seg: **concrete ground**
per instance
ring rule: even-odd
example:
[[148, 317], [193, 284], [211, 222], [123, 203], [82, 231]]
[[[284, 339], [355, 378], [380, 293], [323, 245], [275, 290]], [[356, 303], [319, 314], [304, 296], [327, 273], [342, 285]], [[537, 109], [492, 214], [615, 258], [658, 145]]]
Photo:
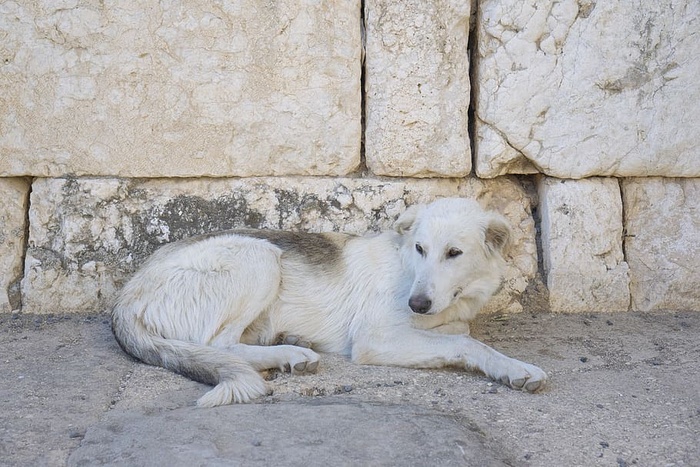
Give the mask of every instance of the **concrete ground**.
[[472, 334], [507, 354], [537, 364], [549, 373], [551, 382], [546, 391], [533, 395], [511, 390], [474, 373], [455, 370], [415, 370], [396, 368], [357, 366], [338, 356], [324, 355], [319, 373], [305, 377], [271, 372], [268, 377], [273, 394], [252, 404], [198, 410], [193, 404], [207, 387], [158, 368], [149, 367], [131, 360], [116, 346], [105, 315], [30, 316], [0, 314], [0, 465], [16, 466], [109, 465], [293, 465], [379, 465], [648, 466], [700, 466], [700, 313], [659, 314], [535, 315], [485, 316], [477, 319]]

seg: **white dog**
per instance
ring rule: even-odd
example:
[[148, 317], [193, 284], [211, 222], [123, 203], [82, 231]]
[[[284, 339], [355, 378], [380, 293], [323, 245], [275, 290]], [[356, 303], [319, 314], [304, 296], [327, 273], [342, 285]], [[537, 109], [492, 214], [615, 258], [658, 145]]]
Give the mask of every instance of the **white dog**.
[[459, 198], [449, 198], [409, 208], [397, 221], [394, 230], [371, 236], [356, 236], [334, 233], [296, 233], [267, 230], [235, 230], [203, 235], [164, 246], [155, 253], [124, 287], [113, 309], [113, 331], [124, 351], [148, 364], [161, 366], [215, 387], [196, 402], [204, 407], [248, 401], [268, 392], [259, 370], [284, 367], [295, 373], [314, 372], [320, 358], [313, 350], [346, 354], [356, 363], [426, 368], [452, 366], [476, 369], [514, 388], [535, 391], [545, 386], [546, 374], [538, 367], [512, 359], [469, 337], [467, 323], [499, 287], [503, 262], [501, 252], [508, 242], [510, 230], [502, 216], [482, 210], [476, 202]]

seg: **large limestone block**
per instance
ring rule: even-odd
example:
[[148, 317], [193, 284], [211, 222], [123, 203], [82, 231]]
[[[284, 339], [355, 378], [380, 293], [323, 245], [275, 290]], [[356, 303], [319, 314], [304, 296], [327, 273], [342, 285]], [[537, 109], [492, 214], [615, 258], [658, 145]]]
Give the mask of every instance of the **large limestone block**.
[[162, 244], [204, 232], [246, 226], [260, 228], [312, 231], [340, 231], [358, 234], [389, 227], [407, 205], [429, 201], [442, 196], [463, 196], [477, 199], [486, 207], [503, 213], [513, 225], [514, 236], [503, 287], [490, 306], [490, 310], [519, 311], [521, 296], [538, 272], [534, 225], [530, 211], [531, 200], [527, 192], [516, 180], [502, 179], [484, 182], [476, 179], [454, 180], [384, 180], [345, 178], [278, 178], [157, 180], [103, 179], [40, 179], [34, 182], [31, 199], [29, 245], [22, 288], [23, 303], [26, 312], [95, 311], [103, 309], [117, 290], [150, 253]]
[[628, 266], [624, 259], [622, 247], [623, 224], [621, 195], [618, 181], [614, 179], [595, 178], [583, 180], [561, 180], [543, 177], [539, 182], [543, 260], [551, 310], [557, 312], [603, 312], [628, 311], [630, 300]]
[[20, 280], [22, 276], [23, 264], [23, 252], [26, 242], [26, 219], [29, 197], [29, 183], [21, 179], [0, 179], [0, 309], [0, 313], [20, 309]]
[[632, 309], [641, 311], [662, 310], [700, 310], [700, 179], [672, 179], [650, 178], [646, 179], [627, 179], [622, 181], [626, 232], [625, 242], [627, 259], [630, 266]]
[[81, 0], [40, 1], [0, 1], [0, 175], [108, 175], [153, 177], [306, 174], [334, 175], [350, 173], [360, 164], [361, 118], [361, 68], [360, 1], [320, 2], [310, 0], [162, 1], [151, 0], [90, 2]]
[[609, 2], [578, 0], [523, 2], [519, 0], [484, 0], [479, 2], [476, 71], [473, 85], [476, 89], [476, 173], [485, 178], [507, 173], [530, 173], [538, 171], [560, 178], [580, 178], [593, 175], [618, 176], [700, 176], [699, 101], [700, 49], [697, 45], [700, 2], [692, 0], [663, 0], [656, 2]]
[[468, 131], [468, 112], [470, 96], [468, 46], [470, 2], [462, 0], [419, 1], [413, 0], [398, 2], [387, 0], [366, 0], [365, 5], [366, 45], [365, 81], [366, 103], [366, 130], [365, 135], [366, 163], [374, 174], [397, 176], [442, 176], [459, 177], [468, 174], [471, 169], [471, 155]]

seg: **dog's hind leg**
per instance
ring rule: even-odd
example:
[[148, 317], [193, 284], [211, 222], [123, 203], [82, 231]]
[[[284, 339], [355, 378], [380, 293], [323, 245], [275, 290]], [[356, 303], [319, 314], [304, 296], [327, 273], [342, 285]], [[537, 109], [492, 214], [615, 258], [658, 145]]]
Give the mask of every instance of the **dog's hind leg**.
[[236, 344], [223, 348], [227, 351], [247, 362], [254, 368], [259, 371], [269, 369], [279, 369], [283, 371], [290, 371], [295, 374], [315, 373], [317, 369], [319, 361], [319, 356], [313, 351], [307, 348], [290, 345], [262, 346], [256, 345]]

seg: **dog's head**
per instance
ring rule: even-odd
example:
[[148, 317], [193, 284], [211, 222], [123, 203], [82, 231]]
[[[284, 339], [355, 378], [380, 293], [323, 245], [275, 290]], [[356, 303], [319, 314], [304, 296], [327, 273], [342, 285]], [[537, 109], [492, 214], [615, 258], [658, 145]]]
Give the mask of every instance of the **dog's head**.
[[438, 314], [462, 298], [482, 298], [484, 302], [497, 290], [500, 284], [503, 261], [501, 254], [508, 244], [511, 236], [511, 230], [505, 219], [496, 213], [484, 211], [475, 201], [462, 198], [444, 198], [429, 204], [412, 206], [401, 215], [395, 224], [395, 229], [404, 237], [402, 252], [404, 263], [414, 274], [408, 305], [417, 314]]

